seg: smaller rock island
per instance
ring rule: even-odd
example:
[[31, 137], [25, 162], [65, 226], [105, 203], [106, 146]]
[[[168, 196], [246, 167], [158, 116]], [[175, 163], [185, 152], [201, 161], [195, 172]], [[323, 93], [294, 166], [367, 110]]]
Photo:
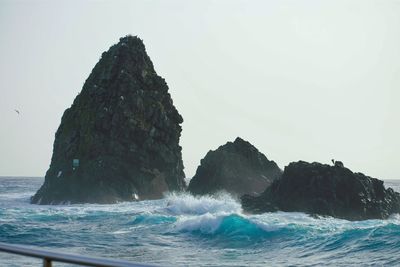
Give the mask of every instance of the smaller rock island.
[[381, 219], [385, 219], [394, 213], [400, 213], [400, 194], [396, 192], [391, 188], [385, 189], [383, 181], [369, 177], [361, 173], [354, 173], [349, 169], [344, 167], [342, 163], [332, 166], [315, 162], [311, 163], [300, 161], [298, 162], [290, 163], [284, 170], [282, 177], [274, 181], [270, 187], [258, 197], [248, 195], [242, 196], [242, 205], [245, 211], [257, 213], [271, 212], [280, 210], [290, 212], [303, 212], [315, 215], [325, 215], [350, 220]]
[[201, 163], [197, 170], [195, 175], [191, 180], [188, 189], [192, 194], [200, 194], [198, 195], [211, 194], [223, 190], [235, 195], [240, 196], [244, 194], [257, 195], [262, 192], [276, 179], [281, 176], [282, 171], [274, 161], [268, 160], [266, 156], [260, 152], [250, 143], [238, 137], [234, 142], [229, 142], [214, 151], [209, 151], [205, 157], [201, 161]]

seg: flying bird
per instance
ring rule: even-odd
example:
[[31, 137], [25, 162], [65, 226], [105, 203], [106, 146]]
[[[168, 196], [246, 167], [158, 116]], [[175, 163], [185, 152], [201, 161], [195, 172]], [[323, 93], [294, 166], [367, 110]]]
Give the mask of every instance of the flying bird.
[[20, 114], [19, 110], [15, 109], [14, 110], [19, 116]]

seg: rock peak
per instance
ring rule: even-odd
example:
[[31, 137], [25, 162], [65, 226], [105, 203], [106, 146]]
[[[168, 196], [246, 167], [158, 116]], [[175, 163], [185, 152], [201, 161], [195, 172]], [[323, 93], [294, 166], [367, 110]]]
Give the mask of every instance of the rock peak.
[[116, 45], [122, 45], [122, 43], [126, 43], [128, 46], [133, 45], [138, 45], [144, 48], [143, 40], [137, 36], [129, 35], [124, 36], [126, 37], [122, 37], [119, 39], [119, 43]]
[[[142, 89], [158, 90], [167, 88], [160, 83], [165, 83], [164, 79], [158, 76], [154, 69], [153, 63], [147, 54], [145, 46], [142, 40], [136, 36], [126, 36], [121, 38], [118, 43], [111, 46], [108, 51], [103, 52], [99, 61], [93, 69], [84, 86], [83, 91], [88, 90], [98, 90], [98, 88], [107, 88], [111, 86], [111, 83], [125, 84], [138, 82], [145, 85]], [[126, 87], [135, 88], [132, 86], [124, 86]], [[155, 80], [159, 83], [154, 84]], [[97, 78], [101, 76], [101, 80]]]
[[236, 144], [247, 144], [252, 145], [247, 141], [245, 140], [240, 137], [237, 137], [234, 141], [233, 143]]
[[234, 140], [233, 145], [236, 147], [240, 149], [240, 148], [253, 149], [257, 150], [258, 152], [258, 149], [253, 145], [249, 142], [245, 140], [240, 137], [238, 137]]
[[111, 48], [113, 47], [117, 48], [117, 50], [123, 49], [127, 49], [133, 51], [141, 51], [145, 53], [146, 53], [146, 49], [143, 40], [136, 36], [128, 35], [127, 36], [120, 38], [118, 43], [112, 46]]

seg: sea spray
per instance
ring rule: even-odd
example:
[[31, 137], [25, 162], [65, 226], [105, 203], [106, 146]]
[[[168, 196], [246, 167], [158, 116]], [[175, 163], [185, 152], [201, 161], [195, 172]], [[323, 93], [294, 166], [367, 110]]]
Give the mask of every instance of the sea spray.
[[240, 203], [230, 195], [226, 193], [221, 193], [214, 196], [195, 196], [185, 193], [174, 193], [167, 195], [166, 200], [167, 205], [166, 210], [172, 214], [178, 215], [182, 214], [201, 215], [207, 213], [213, 213], [213, 214], [222, 212], [229, 213], [241, 213], [241, 208]]

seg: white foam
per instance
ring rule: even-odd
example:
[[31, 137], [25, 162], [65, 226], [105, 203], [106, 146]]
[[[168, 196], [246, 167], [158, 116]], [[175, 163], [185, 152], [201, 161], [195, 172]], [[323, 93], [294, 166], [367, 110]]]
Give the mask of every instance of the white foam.
[[122, 230], [118, 230], [113, 232], [112, 233], [112, 234], [116, 235], [127, 234], [125, 233], [130, 233], [131, 231]]
[[177, 215], [191, 214], [192, 215], [200, 215], [209, 213], [213, 214], [224, 213], [241, 213], [241, 205], [228, 194], [222, 194], [215, 196], [193, 196], [189, 194], [178, 194], [175, 193], [167, 195], [166, 200], [166, 210], [170, 213]]
[[222, 214], [216, 215], [208, 213], [205, 214], [197, 216], [182, 217], [175, 223], [176, 230], [181, 231], [186, 231], [190, 232], [195, 231], [199, 231], [202, 233], [206, 233], [211, 234], [215, 232], [219, 227], [221, 225], [223, 218], [228, 215], [226, 214]]
[[389, 218], [389, 222], [395, 224], [400, 225], [400, 214], [392, 214]]

